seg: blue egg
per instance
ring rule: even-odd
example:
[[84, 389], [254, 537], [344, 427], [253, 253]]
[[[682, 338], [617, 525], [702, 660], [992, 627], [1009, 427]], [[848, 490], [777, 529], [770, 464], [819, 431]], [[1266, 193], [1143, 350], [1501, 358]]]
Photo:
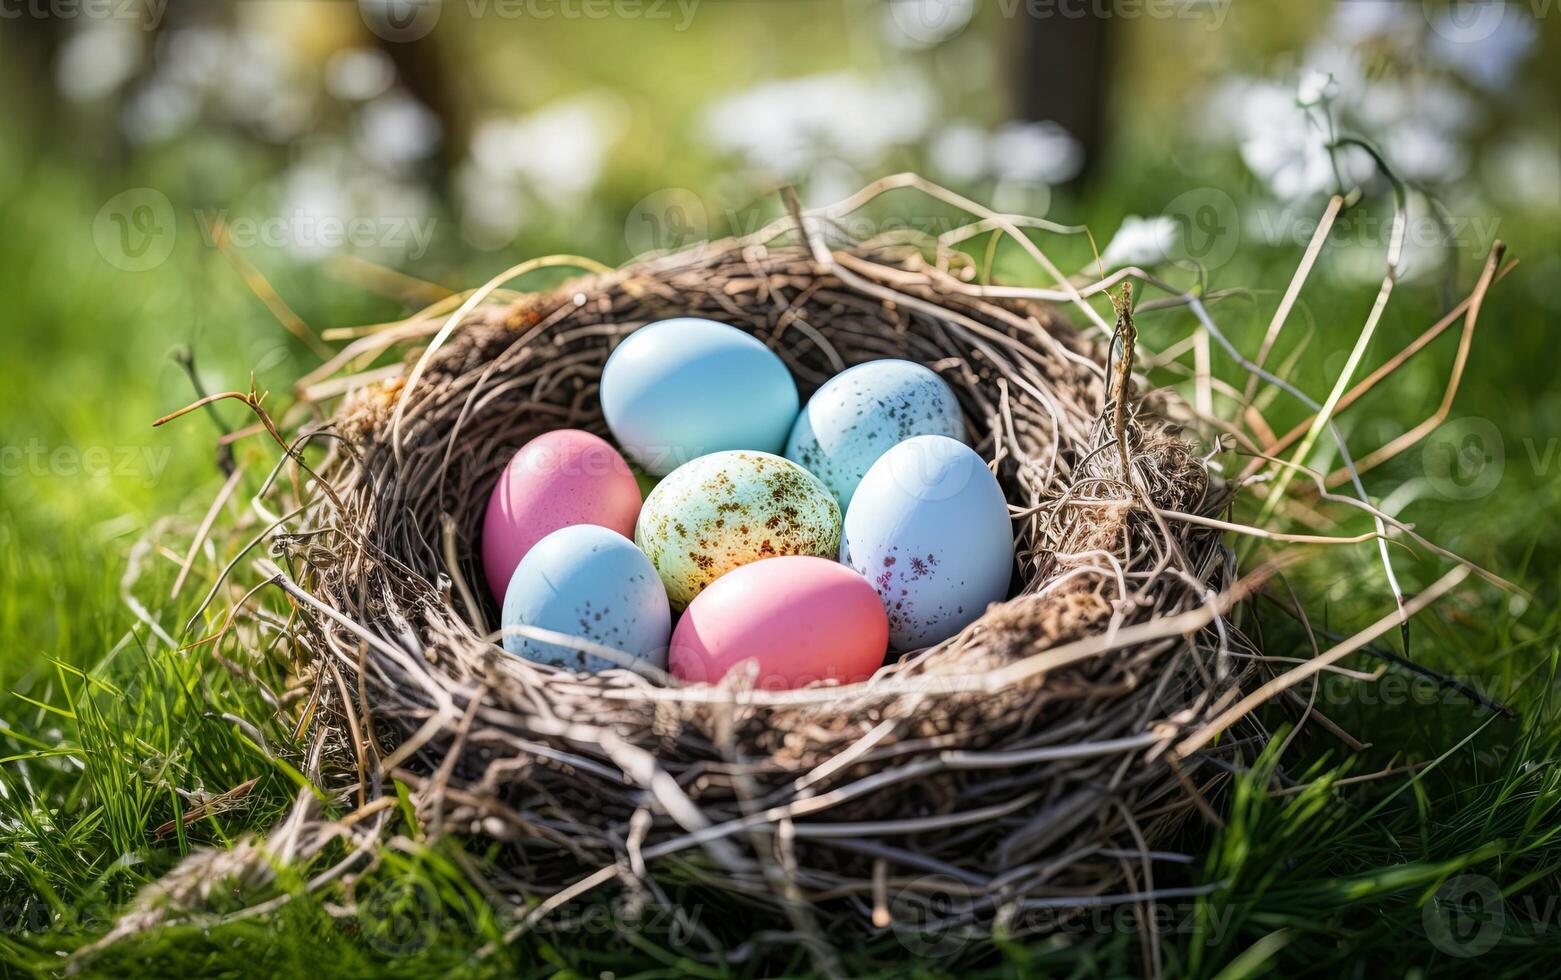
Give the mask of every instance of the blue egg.
[[844, 513], [857, 487], [873, 463], [895, 444], [918, 435], [941, 435], [964, 441], [965, 427], [959, 403], [950, 386], [928, 368], [907, 360], [883, 359], [857, 365], [829, 379], [810, 399], [793, 426], [784, 455], [814, 473], [834, 495]]
[[874, 584], [889, 618], [891, 647], [909, 651], [942, 642], [978, 618], [990, 604], [1005, 599], [1013, 563], [1012, 528], [1003, 492], [982, 458], [973, 449], [945, 435], [916, 436], [891, 448], [874, 463], [859, 484], [844, 521], [840, 559]]
[[798, 412], [799, 402], [795, 383], [782, 360], [756, 338], [729, 325], [699, 318], [678, 318], [651, 323], [630, 334], [611, 354], [602, 371], [600, 396], [604, 417], [622, 449], [653, 476], [664, 476], [678, 466], [700, 456], [726, 450], [754, 450], [779, 455]]
[[658, 574], [648, 558], [620, 533], [597, 525], [571, 525], [548, 534], [527, 552], [510, 579], [502, 609], [503, 626], [529, 626], [569, 635], [624, 654], [616, 661], [604, 655], [517, 634], [505, 634], [502, 644], [507, 651], [537, 662], [591, 672], [629, 665], [631, 658], [665, 670], [671, 625], [670, 606]]

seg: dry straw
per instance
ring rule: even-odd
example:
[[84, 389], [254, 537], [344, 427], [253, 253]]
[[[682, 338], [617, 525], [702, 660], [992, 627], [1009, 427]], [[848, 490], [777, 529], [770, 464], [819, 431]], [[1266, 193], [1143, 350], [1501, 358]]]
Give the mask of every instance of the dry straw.
[[[1249, 399], [1198, 376], [1194, 403], [1242, 405], [1234, 420], [1202, 415], [1135, 375], [1129, 279], [1168, 291], [1144, 309], [1187, 304], [1199, 323], [1195, 344], [1226, 343], [1202, 301], [1133, 268], [1101, 281], [1064, 277], [1023, 229], [1073, 230], [997, 213], [905, 174], [825, 210], [799, 210], [753, 235], [641, 259], [536, 295], [497, 291], [520, 271], [577, 259], [535, 261], [406, 321], [365, 331], [298, 388], [305, 404], [346, 393], [331, 417], [283, 432], [248, 394], [215, 395], [246, 400], [284, 452], [238, 528], [226, 526], [237, 472], [184, 548], [180, 579], [213, 583], [183, 642], [217, 654], [194, 630], [237, 631], [247, 649], [289, 656], [308, 697], [296, 716], [305, 772], [318, 785], [270, 837], [194, 856], [143, 898], [108, 939], [169, 919], [199, 918], [207, 897], [244, 885], [255, 915], [288, 900], [266, 895], [277, 862], [309, 860], [336, 841], [345, 856], [310, 880], [310, 888], [363, 873], [383, 846], [398, 781], [428, 831], [504, 842], [505, 877], [484, 886], [519, 902], [510, 935], [553, 927], [577, 902], [611, 892], [639, 903], [741, 907], [763, 941], [806, 944], [820, 969], [834, 972], [838, 945], [893, 929], [917, 941], [1043, 930], [1082, 910], [1111, 904], [1133, 909], [1144, 931], [1145, 969], [1159, 967], [1151, 904], [1189, 891], [1161, 887], [1166, 867], [1192, 858], [1157, 850], [1187, 818], [1217, 820], [1208, 801], [1269, 739], [1251, 711], [1274, 696], [1358, 747], [1289, 688], [1402, 623], [1464, 578], [1463, 564], [1366, 631], [1298, 667], [1258, 655], [1238, 611], [1302, 545], [1416, 536], [1357, 497], [1335, 496], [1277, 456], [1296, 436], [1276, 440]], [[1017, 550], [1016, 594], [950, 640], [891, 662], [864, 684], [765, 693], [735, 674], [719, 685], [686, 687], [625, 671], [577, 676], [506, 655], [495, 643], [495, 609], [480, 587], [478, 534], [487, 494], [509, 454], [539, 432], [570, 425], [604, 433], [596, 382], [612, 347], [641, 324], [678, 314], [710, 317], [752, 332], [786, 360], [806, 393], [846, 365], [881, 357], [913, 358], [935, 370], [957, 391], [977, 447], [997, 474], [1010, 502]], [[1221, 445], [1247, 451], [1258, 466], [1297, 476], [1293, 508], [1354, 506], [1373, 512], [1379, 531], [1357, 538], [1292, 535], [1229, 523], [1236, 484], [1213, 477], [1208, 461]], [[972, 214], [973, 223], [930, 242], [840, 242], [837, 222], [885, 192], [908, 187]], [[1048, 290], [991, 286], [955, 244], [992, 231], [1018, 242], [1055, 281]], [[1232, 531], [1292, 545], [1238, 578]], [[690, 922], [692, 956], [750, 955], [753, 947]], [[1087, 302], [1123, 282], [1114, 326]], [[1498, 251], [1466, 306], [1468, 332], [1497, 269]], [[404, 365], [352, 373], [385, 351], [412, 345]], [[1304, 397], [1270, 370], [1236, 355], [1256, 379]], [[1310, 439], [1335, 434], [1329, 409], [1307, 422]], [[273, 608], [255, 598], [272, 586], [287, 597]], [[307, 466], [305, 447], [325, 447], [323, 463]], [[1204, 456], [1183, 426], [1204, 436]]]

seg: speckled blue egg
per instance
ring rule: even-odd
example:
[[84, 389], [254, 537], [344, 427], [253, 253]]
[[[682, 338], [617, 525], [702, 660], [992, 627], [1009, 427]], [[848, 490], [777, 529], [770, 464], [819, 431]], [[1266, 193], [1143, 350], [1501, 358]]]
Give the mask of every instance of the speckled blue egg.
[[980, 616], [990, 604], [1006, 597], [1014, 556], [1011, 524], [1003, 492], [983, 459], [968, 446], [944, 435], [925, 435], [912, 438], [889, 449], [869, 469], [855, 492], [844, 522], [840, 559], [873, 584], [889, 618], [891, 648], [905, 651], [929, 646], [951, 637]]
[[[545, 536], [527, 552], [511, 577], [503, 604], [503, 626], [529, 626], [564, 634], [623, 653], [625, 662], [631, 658], [665, 670], [671, 625], [670, 606], [658, 575], [650, 560], [623, 535], [604, 527], [583, 524], [564, 527]], [[592, 672], [627, 666], [604, 655], [516, 634], [505, 634], [502, 644], [507, 651], [537, 662]]]
[[651, 323], [630, 334], [611, 354], [602, 371], [600, 397], [605, 419], [622, 449], [653, 476], [664, 476], [681, 464], [716, 451], [749, 450], [780, 454], [797, 414], [799, 402], [795, 383], [782, 360], [756, 338], [732, 326], [700, 318], [678, 318]]
[[829, 379], [810, 399], [793, 426], [784, 455], [820, 477], [844, 511], [869, 467], [894, 445], [918, 435], [941, 435], [965, 442], [965, 426], [957, 398], [947, 383], [927, 367], [907, 360], [885, 359], [861, 363]]

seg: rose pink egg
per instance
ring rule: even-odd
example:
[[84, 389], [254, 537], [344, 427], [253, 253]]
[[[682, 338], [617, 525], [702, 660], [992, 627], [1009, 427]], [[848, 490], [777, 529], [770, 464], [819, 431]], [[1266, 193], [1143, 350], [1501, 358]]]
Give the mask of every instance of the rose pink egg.
[[507, 464], [491, 494], [486, 512], [482, 538], [483, 562], [490, 591], [502, 604], [512, 575], [526, 553], [545, 536], [562, 527], [585, 524], [602, 526], [631, 537], [642, 501], [636, 478], [621, 455], [602, 438], [581, 430], [565, 429], [547, 432], [526, 443]]
[[822, 557], [784, 556], [761, 560], [737, 568], [715, 580], [690, 603], [673, 633], [669, 655], [669, 671], [681, 681], [715, 683], [741, 661], [752, 659], [758, 663], [758, 688], [789, 689], [820, 681], [852, 683], [868, 679], [882, 663], [888, 645], [888, 619], [874, 588], [854, 570]]

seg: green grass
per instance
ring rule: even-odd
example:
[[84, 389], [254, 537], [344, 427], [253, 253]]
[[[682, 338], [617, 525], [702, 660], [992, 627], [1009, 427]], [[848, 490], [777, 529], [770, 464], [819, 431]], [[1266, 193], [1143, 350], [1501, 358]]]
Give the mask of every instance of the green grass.
[[[198, 847], [228, 847], [269, 830], [303, 791], [304, 747], [291, 740], [298, 704], [270, 705], [256, 682], [285, 693], [291, 682], [278, 658], [255, 658], [236, 640], [180, 652], [157, 641], [119, 596], [132, 544], [165, 512], [198, 518], [219, 482], [206, 419], [155, 432], [149, 422], [193, 396], [167, 352], [180, 343], [196, 349], [208, 388], [270, 387], [280, 393], [311, 361], [244, 289], [222, 258], [187, 233], [167, 264], [150, 273], [120, 273], [97, 259], [89, 229], [105, 194], [42, 158], [0, 198], [0, 294], [18, 330], [6, 338], [11, 368], [0, 394], [4, 445], [43, 447], [46, 461], [4, 474], [0, 506], [0, 972], [58, 974], [70, 955], [100, 938], [135, 897]], [[1561, 431], [1542, 282], [1528, 272], [1544, 254], [1543, 221], [1504, 227], [1525, 266], [1494, 291], [1455, 415], [1494, 419], [1506, 450], [1503, 476], [1489, 496], [1467, 501], [1429, 494], [1405, 511], [1421, 532], [1535, 591], [1533, 603], [1516, 603], [1487, 586], [1470, 586], [1415, 621], [1412, 656], [1511, 705], [1520, 717], [1508, 720], [1463, 697], [1418, 689], [1397, 669], [1376, 684], [1325, 682], [1317, 706], [1372, 747], [1356, 756], [1316, 726], [1237, 777], [1219, 804], [1223, 828], [1189, 825], [1175, 846], [1206, 857], [1190, 868], [1165, 870], [1156, 885], [1218, 885], [1211, 895], [1167, 904], [1160, 955], [1176, 976], [1463, 974], [1472, 968], [1492, 977], [1533, 974], [1549, 962], [1561, 931], [1561, 715], [1556, 704], [1558, 483], [1561, 459], [1541, 465], [1548, 434]], [[307, 889], [307, 879], [344, 854], [338, 847], [309, 868], [278, 868], [278, 890], [292, 899], [260, 918], [149, 929], [79, 963], [87, 975], [375, 975], [742, 976], [809, 972], [800, 946], [726, 969], [685, 959], [675, 924], [654, 918], [632, 925], [605, 904], [571, 930], [540, 933], [476, 961], [514, 919], [476, 888], [469, 870], [502, 875], [503, 857], [480, 841], [431, 843], [403, 808], [390, 814], [399, 844], [354, 888]], [[996, 937], [964, 955], [992, 975], [1122, 976], [1142, 971], [1136, 922], [1113, 910], [1039, 940]], [[1291, 575], [1315, 622], [1344, 633], [1378, 616], [1389, 604], [1373, 551], [1361, 548], [1323, 553]], [[1357, 448], [1375, 446], [1419, 419], [1438, 398], [1453, 355], [1450, 336], [1340, 420]], [[1309, 290], [1285, 344], [1313, 335], [1294, 379], [1315, 394], [1325, 391], [1371, 299], [1371, 288]], [[256, 256], [288, 300], [314, 325], [370, 323], [400, 309], [332, 279], [324, 269]], [[1429, 324], [1447, 302], [1435, 288], [1404, 287], [1367, 360], [1375, 365]], [[1099, 228], [1165, 197], [1149, 175], [1122, 173], [1109, 200], [1084, 201], [1077, 209]], [[954, 963], [908, 962], [908, 949], [891, 938], [844, 954], [853, 974], [956, 973]], [[1218, 273], [1216, 283], [1283, 287], [1296, 252], [1253, 248]], [[1252, 350], [1277, 297], [1267, 293], [1225, 301], [1217, 315], [1245, 350]], [[477, 282], [510, 260], [440, 255], [419, 271], [456, 283]], [[1474, 887], [1499, 890], [1500, 908], [1462, 917], [1437, 889], [1471, 874]], [[1435, 461], [1417, 449], [1368, 478], [1376, 494], [1421, 477]], [[750, 930], [740, 915], [691, 892], [684, 897], [711, 928], [740, 942]], [[192, 794], [220, 794], [253, 779], [255, 785], [234, 807], [182, 825]], [[152, 613], [161, 624], [182, 624], [211, 583], [198, 578]], [[1162, 348], [1188, 329], [1185, 313], [1144, 316], [1145, 343]], [[52, 453], [95, 446], [128, 463], [99, 476]], [[1302, 653], [1300, 637], [1269, 609], [1262, 626], [1271, 653]], [[137, 595], [167, 595], [175, 565], [152, 553]], [[1423, 586], [1446, 566], [1394, 552], [1407, 589]], [[238, 448], [253, 472], [272, 457], [253, 439]], [[1409, 764], [1415, 772], [1349, 784], [1340, 781]], [[1279, 402], [1272, 421], [1286, 427], [1304, 414]], [[604, 236], [593, 251], [616, 260], [620, 246]], [[1478, 256], [1466, 256], [1456, 286], [1466, 288]], [[1064, 265], [1081, 266], [1087, 255], [1075, 241]], [[1436, 929], [1447, 920], [1471, 929], [1448, 938]], [[1019, 262], [1004, 251], [999, 267], [1019, 276]], [[233, 896], [218, 892], [213, 907], [233, 910]]]

